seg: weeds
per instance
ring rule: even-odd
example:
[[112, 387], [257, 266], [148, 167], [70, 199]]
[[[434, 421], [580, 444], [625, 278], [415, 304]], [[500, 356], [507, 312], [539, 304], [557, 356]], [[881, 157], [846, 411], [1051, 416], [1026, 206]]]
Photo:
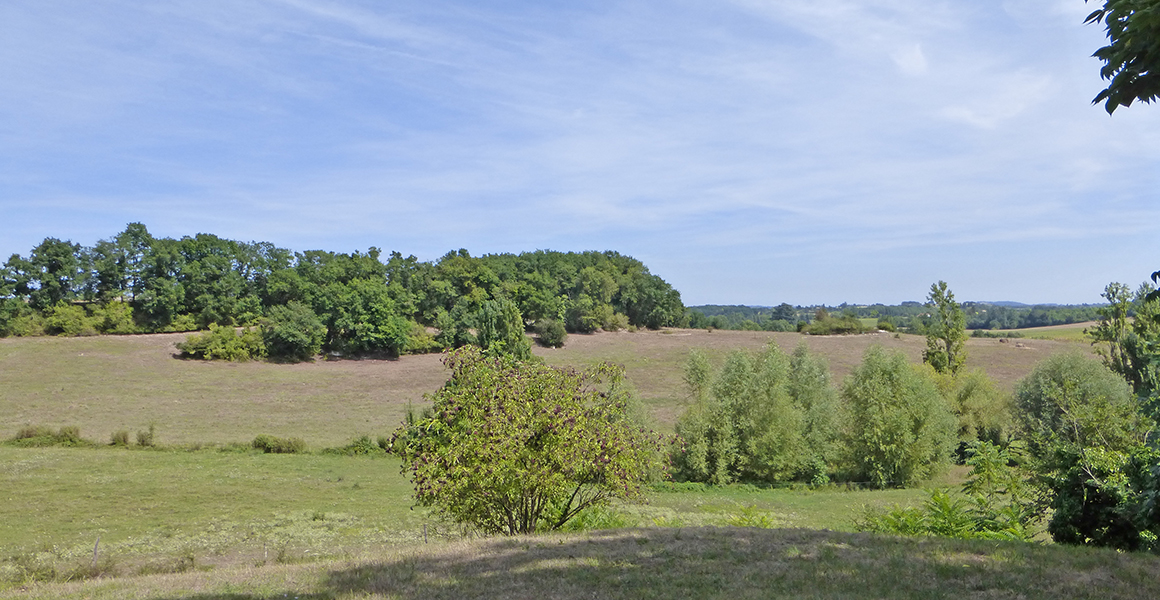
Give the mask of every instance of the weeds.
[[296, 454], [306, 452], [306, 443], [300, 438], [281, 438], [263, 434], [255, 437], [251, 444], [252, 448], [259, 450], [265, 453], [286, 454]]
[[9, 444], [20, 447], [50, 447], [54, 446], [73, 447], [89, 447], [96, 446], [96, 443], [82, 438], [78, 426], [64, 426], [55, 431], [45, 426], [36, 426], [26, 426], [19, 429], [15, 436], [9, 440]]

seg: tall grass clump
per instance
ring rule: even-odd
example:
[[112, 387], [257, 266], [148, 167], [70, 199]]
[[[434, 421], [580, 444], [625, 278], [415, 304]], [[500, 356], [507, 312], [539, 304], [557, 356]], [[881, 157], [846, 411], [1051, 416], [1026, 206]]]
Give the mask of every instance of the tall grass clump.
[[263, 434], [255, 437], [251, 444], [252, 448], [259, 450], [265, 453], [284, 454], [296, 454], [306, 452], [306, 446], [305, 441], [300, 438], [282, 438]]
[[97, 444], [81, 437], [79, 427], [73, 426], [63, 426], [55, 431], [48, 427], [38, 425], [34, 426], [30, 425], [20, 428], [14, 437], [9, 440], [12, 445], [23, 447], [44, 447], [59, 446], [68, 447], [93, 446]]

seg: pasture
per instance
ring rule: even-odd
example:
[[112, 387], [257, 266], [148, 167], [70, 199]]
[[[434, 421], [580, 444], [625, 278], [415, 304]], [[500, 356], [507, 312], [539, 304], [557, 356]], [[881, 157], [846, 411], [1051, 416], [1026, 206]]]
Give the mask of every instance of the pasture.
[[[437, 389], [448, 377], [437, 355], [404, 356], [396, 360], [338, 360], [288, 365], [261, 362], [229, 363], [175, 359], [174, 344], [185, 338], [181, 333], [136, 336], [0, 338], [0, 435], [9, 436], [25, 425], [79, 426], [84, 437], [105, 442], [116, 431], [136, 432], [154, 424], [160, 444], [222, 444], [248, 441], [261, 434], [303, 438], [312, 448], [339, 445], [359, 435], [382, 436], [398, 426], [409, 402], [422, 404], [424, 395]], [[549, 364], [583, 366], [603, 359], [625, 366], [627, 376], [662, 429], [669, 430], [688, 402], [681, 373], [690, 348], [702, 348], [718, 363], [731, 349], [757, 350], [772, 341], [789, 353], [801, 342], [827, 359], [836, 385], [857, 365], [866, 349], [874, 344], [903, 351], [915, 362], [920, 361], [926, 339], [911, 335], [804, 336], [796, 333], [688, 330], [666, 330], [570, 335], [564, 349], [535, 349]], [[982, 368], [1007, 391], [1039, 361], [1052, 353], [1073, 349], [1089, 351], [1088, 344], [1055, 340], [1019, 339], [1006, 344], [996, 339], [968, 339], [968, 368]]]
[[[795, 560], [802, 557], [845, 557], [870, 564], [893, 552], [893, 569], [920, 544], [937, 544], [952, 556], [971, 554], [970, 564], [1008, 567], [1009, 555], [1039, 551], [981, 547], [963, 551], [952, 542], [888, 541], [849, 533], [863, 507], [916, 503], [926, 496], [922, 490], [850, 491], [836, 487], [823, 490], [660, 487], [645, 506], [617, 506], [593, 517], [595, 527], [630, 526], [637, 529], [611, 534], [588, 533], [519, 541], [469, 540], [412, 504], [410, 485], [395, 459], [320, 454], [265, 455], [244, 448], [258, 434], [303, 437], [313, 450], [341, 445], [360, 435], [386, 435], [400, 422], [409, 402], [419, 404], [447, 378], [437, 355], [407, 356], [397, 360], [342, 360], [293, 365], [186, 361], [175, 358], [173, 345], [182, 335], [0, 339], [0, 436], [7, 438], [23, 425], [79, 426], [83, 437], [105, 444], [113, 432], [155, 427], [160, 448], [0, 448], [0, 588], [17, 597], [265, 598], [428, 597], [425, 591], [442, 590], [432, 597], [486, 597], [493, 588], [515, 598], [548, 593], [515, 571], [500, 581], [480, 571], [485, 557], [521, 562], [529, 574], [550, 563], [549, 572], [575, 582], [577, 598], [585, 585], [610, 579], [626, 582], [608, 597], [639, 597], [655, 584], [637, 578], [634, 570], [664, 555], [666, 568], [691, 571], [690, 589], [701, 589], [722, 578], [749, 578], [733, 591], [744, 596], [773, 583], [736, 565], [756, 552], [787, 572], [786, 595], [804, 594], [804, 577], [829, 563]], [[884, 334], [820, 337], [786, 333], [668, 330], [570, 336], [565, 349], [535, 349], [550, 364], [583, 366], [603, 359], [621, 364], [660, 428], [669, 430], [687, 403], [681, 372], [690, 348], [702, 348], [717, 363], [734, 349], [759, 349], [771, 341], [790, 352], [800, 342], [827, 358], [837, 384], [873, 343], [901, 350], [917, 362], [925, 343], [919, 336]], [[968, 367], [985, 369], [1006, 390], [1048, 354], [1089, 346], [1063, 341], [970, 339]], [[1144, 558], [1116, 561], [1089, 557], [1104, 576], [1132, 579]], [[854, 577], [830, 590], [838, 595], [867, 584]], [[961, 467], [928, 486], [953, 485], [964, 476]], [[517, 548], [554, 548], [543, 555], [508, 556]], [[120, 575], [112, 581], [62, 584], [61, 580]], [[669, 546], [667, 539], [684, 531], [695, 544]], [[924, 577], [950, 569], [935, 562], [924, 563]], [[1041, 569], [1023, 557], [1014, 571]], [[657, 595], [673, 597], [681, 587], [661, 588]], [[722, 540], [745, 546], [721, 552]], [[568, 559], [556, 554], [555, 546], [571, 548]], [[794, 528], [841, 531], [846, 534], [798, 531]], [[733, 525], [763, 530], [713, 529]], [[461, 575], [439, 575], [444, 566]], [[782, 527], [781, 538], [765, 529]]]

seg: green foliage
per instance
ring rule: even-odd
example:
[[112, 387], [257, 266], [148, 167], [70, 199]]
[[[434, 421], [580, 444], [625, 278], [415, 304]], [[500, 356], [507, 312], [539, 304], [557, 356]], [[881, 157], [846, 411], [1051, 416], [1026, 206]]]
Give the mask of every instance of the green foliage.
[[10, 444], [20, 447], [43, 447], [62, 446], [66, 447], [95, 446], [96, 444], [81, 437], [79, 428], [75, 426], [62, 426], [56, 431], [44, 426], [25, 426], [18, 430], [15, 436], [9, 440]]
[[397, 313], [387, 285], [381, 281], [361, 279], [356, 279], [346, 284], [333, 284], [325, 289], [324, 308], [320, 313], [324, 315], [328, 328], [326, 347], [331, 350], [353, 354], [363, 354], [385, 352], [396, 357], [406, 345], [411, 326], [408, 321]]
[[1030, 541], [1033, 535], [1032, 526], [1037, 516], [1023, 473], [1011, 464], [1019, 462], [1018, 452], [983, 442], [971, 447], [971, 456], [967, 462], [972, 468], [967, 480], [962, 487], [962, 495], [956, 497], [942, 490], [933, 490], [921, 507], [895, 507], [885, 510], [867, 509], [857, 523], [858, 530], [905, 535], [928, 535], [967, 539], [992, 539]]
[[1074, 453], [1086, 448], [1102, 448], [1126, 452], [1141, 443], [1153, 424], [1140, 413], [1138, 404], [1126, 382], [1103, 365], [1077, 352], [1051, 355], [1035, 367], [1033, 371], [1017, 385], [1015, 396], [1016, 417], [1034, 457], [1048, 462], [1046, 468], [1050, 469], [1052, 456], [1060, 451]]
[[854, 476], [878, 487], [903, 487], [931, 477], [947, 465], [956, 443], [957, 422], [927, 371], [909, 364], [903, 353], [886, 351], [876, 345], [867, 351], [860, 366], [855, 369], [842, 387], [842, 396], [848, 405], [851, 417], [848, 446], [854, 465]]
[[1160, 515], [1155, 502], [1160, 492], [1157, 477], [1160, 472], [1160, 451], [1140, 445], [1126, 452], [1100, 447], [1091, 447], [1057, 454], [1055, 461], [1057, 468], [1047, 478], [1053, 494], [1050, 505], [1052, 514], [1048, 527], [1053, 539], [1059, 543], [1105, 546], [1126, 550], [1160, 550]]
[[269, 309], [268, 316], [262, 323], [261, 332], [268, 356], [272, 358], [291, 361], [305, 361], [310, 360], [321, 351], [327, 328], [309, 307], [296, 301], [292, 301], [282, 306], [274, 306]]
[[136, 436], [137, 445], [143, 447], [152, 447], [156, 445], [156, 429], [155, 424], [150, 424], [148, 428], [149, 429], [137, 431]]
[[977, 441], [985, 441], [994, 444], [1006, 444], [1013, 438], [1014, 418], [1012, 412], [1013, 405], [1011, 395], [1001, 391], [982, 369], [962, 371], [956, 375], [937, 373], [932, 370], [932, 376], [940, 391], [958, 420], [958, 437], [961, 450]]
[[[377, 248], [346, 254], [318, 250], [294, 253], [263, 242], [238, 242], [203, 233], [178, 239], [152, 237], [143, 224], [131, 222], [123, 232], [90, 248], [48, 237], [25, 258], [14, 254], [0, 268], [0, 336], [52, 333], [79, 334], [195, 331], [215, 324], [223, 326], [254, 325], [274, 308], [296, 303], [309, 307], [328, 329], [322, 350], [351, 355], [391, 355], [430, 352], [477, 342], [476, 333], [483, 331], [488, 348], [496, 340], [510, 347], [502, 351], [524, 356], [530, 345], [504, 330], [507, 340], [487, 338], [492, 312], [485, 303], [510, 301], [524, 321], [555, 320], [576, 331], [615, 330], [683, 325], [684, 307], [677, 292], [638, 261], [614, 252], [559, 253], [546, 251], [473, 257], [465, 250], [450, 252], [433, 264], [392, 252], [385, 265]], [[282, 339], [274, 340], [274, 356], [307, 358], [299, 349], [314, 337], [297, 326]], [[427, 331], [428, 326], [440, 330], [434, 338]]]
[[605, 504], [614, 498], [635, 499], [642, 497], [642, 483], [661, 464], [660, 437], [628, 419], [620, 369], [604, 364], [582, 372], [517, 361], [507, 356], [488, 356], [471, 346], [448, 353], [443, 362], [453, 371], [450, 381], [433, 396], [432, 416], [403, 425], [392, 438], [392, 448], [404, 460], [404, 470], [411, 472], [417, 503], [434, 508], [445, 517], [490, 533], [516, 534], [558, 529], [586, 509]]
[[536, 334], [538, 343], [546, 347], [559, 348], [565, 345], [567, 337], [566, 329], [563, 323], [554, 319], [540, 319], [535, 323], [533, 328]]
[[98, 332], [105, 334], [127, 334], [138, 333], [139, 329], [134, 322], [132, 308], [128, 303], [120, 301], [112, 301], [90, 307], [91, 315], [91, 322]]
[[129, 432], [126, 430], [119, 430], [111, 434], [110, 445], [118, 447], [127, 447], [129, 444]]
[[934, 310], [930, 320], [926, 325], [926, 335], [927, 347], [923, 354], [923, 360], [940, 373], [957, 374], [965, 364], [966, 316], [943, 280], [931, 285], [927, 304]]
[[98, 331], [86, 314], [85, 310], [82, 306], [69, 304], [63, 301], [45, 311], [45, 329], [47, 333], [74, 337], [83, 336], [97, 335]]
[[328, 448], [323, 451], [327, 454], [335, 454], [349, 456], [370, 456], [383, 455], [387, 453], [389, 449], [389, 444], [385, 439], [373, 440], [368, 435], [364, 435], [354, 439], [344, 446], [333, 448]]
[[264, 453], [285, 454], [296, 454], [306, 452], [306, 446], [305, 441], [300, 438], [282, 438], [264, 434], [260, 434], [253, 439], [251, 447]]
[[835, 317], [823, 308], [816, 311], [814, 320], [807, 324], [802, 325], [800, 332], [811, 335], [833, 335], [866, 333], [869, 329], [852, 313], [845, 313]]
[[1108, 302], [1107, 306], [1099, 308], [1099, 323], [1085, 331], [1108, 368], [1125, 378], [1139, 397], [1153, 397], [1153, 405], [1160, 389], [1160, 312], [1160, 300], [1149, 297], [1153, 290], [1149, 285], [1142, 285], [1133, 295], [1128, 286], [1118, 283], [1110, 283], [1102, 294]]
[[1106, 110], [1110, 115], [1120, 106], [1129, 106], [1136, 100], [1148, 103], [1160, 96], [1160, 39], [1160, 0], [1106, 0], [1102, 7], [1088, 15], [1084, 23], [1105, 23], [1109, 45], [1100, 48], [1092, 55], [1105, 63], [1100, 72], [1102, 78], [1110, 81], [1109, 85], [1094, 98], [1093, 104], [1103, 101]]
[[532, 357], [530, 341], [525, 334], [525, 323], [515, 303], [505, 298], [484, 302], [476, 319], [478, 329], [475, 342], [490, 355], [509, 355], [518, 360], [527, 360]]
[[420, 324], [412, 321], [410, 324], [410, 330], [407, 336], [407, 341], [402, 351], [404, 354], [423, 354], [440, 352], [446, 348], [437, 340], [435, 336], [428, 332], [427, 328]]
[[1114, 547], [1126, 550], [1154, 548], [1160, 528], [1160, 511], [1156, 511], [1155, 500], [1160, 494], [1160, 452], [1144, 445], [1156, 424], [1141, 412], [1141, 406], [1125, 381], [1103, 365], [1076, 353], [1049, 357], [1019, 384], [1015, 394], [1018, 416], [1036, 463], [1040, 484], [1048, 495], [1052, 515], [1048, 528], [1056, 542]]
[[186, 337], [186, 341], [175, 344], [183, 357], [210, 360], [245, 361], [265, 357], [266, 350], [261, 333], [248, 327], [239, 332], [234, 327], [220, 326], [212, 323], [208, 331]]
[[813, 485], [821, 485], [828, 482], [831, 474], [841, 462], [844, 449], [841, 438], [846, 416], [845, 407], [831, 383], [830, 371], [825, 359], [809, 352], [805, 344], [801, 343], [795, 349], [790, 359], [789, 384], [789, 393], [803, 413], [803, 429], [802, 436], [805, 443], [804, 469], [799, 477]]
[[755, 355], [739, 352], [731, 353], [716, 377], [712, 377], [706, 358], [701, 352], [691, 353], [685, 372], [685, 378], [695, 402], [677, 422], [677, 433], [683, 445], [674, 452], [675, 476], [685, 480], [724, 484], [734, 481], [776, 482], [804, 479], [819, 483], [826, 481], [835, 455], [841, 409], [829, 386], [828, 369], [801, 346], [791, 360], [776, 345], [770, 344], [762, 353]]

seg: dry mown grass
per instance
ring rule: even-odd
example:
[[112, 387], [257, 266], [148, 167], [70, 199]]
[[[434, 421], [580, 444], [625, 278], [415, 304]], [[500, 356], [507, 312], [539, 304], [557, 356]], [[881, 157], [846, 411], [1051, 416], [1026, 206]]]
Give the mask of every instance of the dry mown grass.
[[0, 597], [183, 600], [270, 600], [277, 598], [320, 600], [364, 598], [437, 599], [723, 598], [972, 599], [996, 598], [1120, 600], [1160, 597], [1160, 581], [1154, 575], [1160, 565], [1156, 556], [1093, 549], [927, 538], [899, 538], [821, 531], [724, 528], [618, 530], [571, 535], [479, 540], [385, 550], [375, 557], [333, 562], [32, 586]]
[[[358, 435], [387, 433], [399, 424], [407, 402], [421, 402], [424, 394], [437, 389], [447, 377], [437, 355], [406, 356], [396, 360], [329, 361], [291, 365], [264, 363], [213, 363], [175, 359], [173, 344], [183, 339], [181, 333], [143, 336], [0, 339], [0, 435], [30, 424], [79, 425], [84, 436], [104, 442], [118, 430], [137, 431], [155, 422], [161, 443], [218, 443], [246, 441], [261, 433], [305, 439], [311, 446], [338, 445]], [[786, 333], [685, 330], [668, 330], [572, 335], [562, 350], [536, 349], [552, 364], [582, 365], [605, 359], [626, 366], [628, 376], [663, 427], [671, 427], [687, 402], [680, 372], [691, 348], [703, 348], [719, 361], [730, 349], [759, 349], [772, 340], [788, 352], [801, 342], [828, 359], [837, 383], [859, 362], [867, 347], [876, 344], [901, 350], [918, 362], [925, 342], [920, 336], [880, 334], [823, 337]], [[1047, 340], [1018, 340], [970, 339], [968, 366], [983, 368], [1007, 390], [1037, 362], [1052, 353], [1071, 348], [1087, 349], [1087, 345]]]

